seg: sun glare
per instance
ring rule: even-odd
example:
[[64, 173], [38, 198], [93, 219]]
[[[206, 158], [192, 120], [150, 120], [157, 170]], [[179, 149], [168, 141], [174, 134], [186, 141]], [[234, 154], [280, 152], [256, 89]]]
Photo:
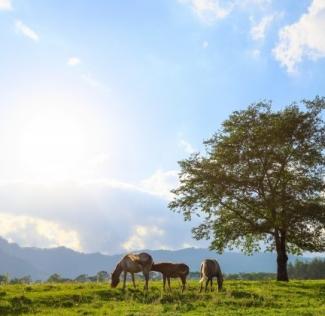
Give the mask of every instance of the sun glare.
[[74, 179], [83, 176], [87, 168], [87, 164], [95, 151], [94, 146], [95, 140], [99, 140], [99, 133], [96, 122], [87, 113], [76, 108], [54, 104], [43, 106], [43, 104], [39, 104], [30, 108], [24, 108], [16, 122], [14, 129], [15, 133], [17, 156], [17, 162], [20, 172], [20, 176], [26, 179], [37, 181], [63, 181], [69, 179]]
[[67, 116], [63, 113], [50, 111], [46, 113], [40, 113], [28, 119], [22, 131], [20, 151], [20, 156], [23, 160], [27, 170], [32, 174], [44, 178], [54, 178], [71, 175], [84, 153], [85, 148], [83, 138], [81, 126], [72, 118]]

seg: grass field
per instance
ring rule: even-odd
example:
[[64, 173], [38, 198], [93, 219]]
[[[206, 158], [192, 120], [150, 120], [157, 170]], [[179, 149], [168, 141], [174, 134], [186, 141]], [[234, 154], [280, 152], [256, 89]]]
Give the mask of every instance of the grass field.
[[144, 293], [142, 289], [143, 283], [138, 281], [138, 289], [133, 289], [130, 284], [125, 293], [121, 288], [111, 289], [104, 283], [83, 283], [16, 285], [0, 285], [0, 315], [264, 315], [325, 315], [325, 281], [291, 281], [287, 283], [278, 283], [274, 281], [225, 281], [223, 292], [198, 293], [198, 281], [190, 281], [187, 290], [182, 294], [179, 290], [179, 283], [176, 279], [172, 284], [173, 288], [172, 292], [163, 293], [160, 281], [150, 281], [150, 288], [148, 293]]

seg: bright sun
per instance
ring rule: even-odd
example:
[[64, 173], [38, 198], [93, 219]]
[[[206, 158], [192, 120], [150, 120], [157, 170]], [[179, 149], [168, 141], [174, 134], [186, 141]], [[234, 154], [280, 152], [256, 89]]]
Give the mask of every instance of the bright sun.
[[19, 167], [21, 177], [37, 181], [51, 181], [71, 179], [82, 176], [87, 168], [87, 164], [92, 154], [94, 139], [98, 138], [98, 130], [96, 124], [82, 108], [65, 106], [59, 106], [55, 104], [44, 106], [43, 103], [25, 108], [21, 111], [15, 126], [16, 151], [17, 157], [16, 163]]
[[25, 165], [27, 172], [42, 178], [51, 179], [59, 177], [72, 175], [76, 171], [75, 169], [84, 153], [85, 148], [84, 143], [84, 136], [81, 126], [72, 117], [68, 117], [59, 111], [48, 111], [45, 113], [38, 113], [31, 117], [27, 120], [22, 132], [21, 139], [20, 155]]

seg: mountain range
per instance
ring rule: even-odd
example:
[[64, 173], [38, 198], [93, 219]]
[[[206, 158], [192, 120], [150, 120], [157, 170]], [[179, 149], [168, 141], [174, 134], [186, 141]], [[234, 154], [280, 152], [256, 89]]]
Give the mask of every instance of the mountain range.
[[[74, 278], [81, 274], [95, 275], [99, 271], [112, 271], [123, 254], [113, 255], [107, 255], [99, 253], [92, 253], [88, 254], [75, 251], [64, 247], [60, 247], [45, 249], [33, 247], [22, 247], [15, 243], [11, 243], [0, 236], [0, 274], [8, 273], [11, 278], [29, 275], [34, 280], [46, 280], [52, 273], [57, 273], [61, 276], [67, 278]], [[276, 256], [272, 253], [257, 253], [251, 256], [247, 256], [240, 253], [232, 252], [227, 252], [221, 255], [203, 248], [187, 248], [178, 250], [144, 250], [151, 254], [155, 262], [165, 261], [174, 262], [184, 262], [190, 266], [191, 271], [198, 271], [202, 260], [206, 258], [213, 258], [218, 260], [224, 273], [255, 272], [276, 272]], [[299, 257], [289, 256], [289, 261], [294, 262]]]

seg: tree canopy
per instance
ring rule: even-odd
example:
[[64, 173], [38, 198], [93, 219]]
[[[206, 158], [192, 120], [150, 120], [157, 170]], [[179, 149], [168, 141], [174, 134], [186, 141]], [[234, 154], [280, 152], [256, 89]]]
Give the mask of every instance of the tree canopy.
[[271, 251], [276, 250], [278, 255], [278, 280], [288, 280], [286, 265], [288, 252], [296, 254], [305, 251], [325, 251], [324, 161], [325, 129], [321, 111], [325, 108], [325, 99], [317, 97], [310, 101], [305, 100], [300, 104], [295, 103], [278, 111], [273, 111], [271, 102], [260, 102], [252, 105], [244, 110], [233, 112], [227, 120], [223, 122], [221, 129], [211, 138], [205, 142], [206, 150], [204, 154], [197, 153], [180, 162], [180, 186], [172, 191], [176, 198], [168, 205], [171, 209], [181, 212], [186, 220], [190, 220], [194, 214], [202, 217], [202, 223], [192, 231], [196, 239], [211, 239], [211, 249], [221, 252], [226, 248], [236, 247], [247, 253], [260, 250], [262, 243]]

